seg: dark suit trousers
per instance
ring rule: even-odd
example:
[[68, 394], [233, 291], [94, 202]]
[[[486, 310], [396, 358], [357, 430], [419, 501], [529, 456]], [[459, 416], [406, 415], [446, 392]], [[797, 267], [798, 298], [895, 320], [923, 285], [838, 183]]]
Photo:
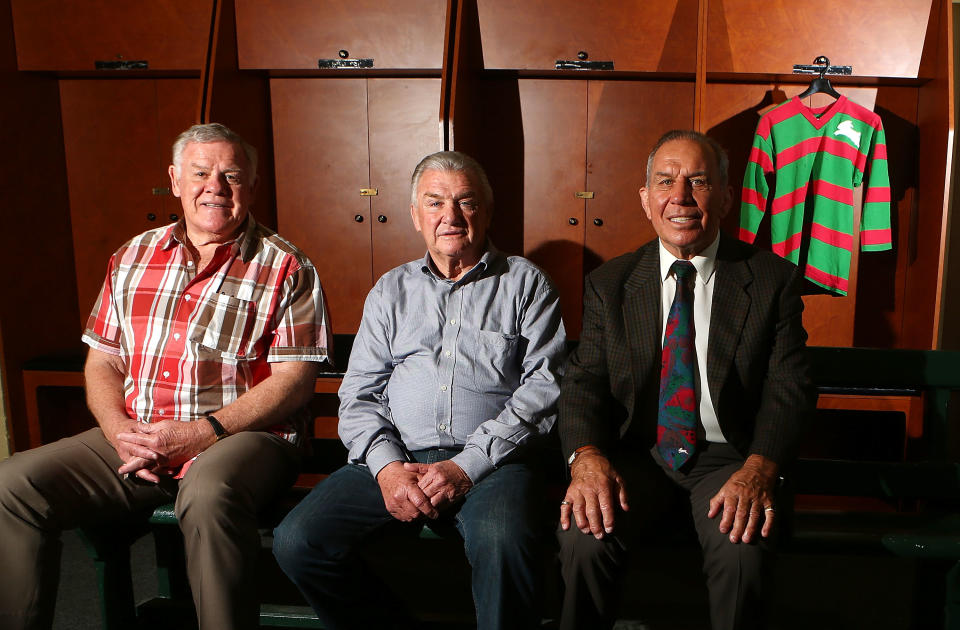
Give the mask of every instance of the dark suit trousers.
[[616, 618], [619, 601], [624, 596], [622, 580], [630, 561], [641, 561], [644, 546], [656, 545], [657, 536], [664, 533], [665, 514], [687, 502], [703, 552], [703, 568], [709, 592], [711, 622], [714, 630], [738, 630], [764, 627], [765, 608], [771, 585], [772, 541], [733, 544], [719, 529], [720, 516], [707, 518], [709, 501], [744, 461], [732, 448], [724, 444], [709, 444], [698, 452], [693, 461], [681, 472], [669, 470], [655, 450], [647, 451], [641, 447], [621, 450], [611, 456], [614, 465], [625, 480], [630, 511], [617, 510], [614, 531], [600, 540], [581, 532], [572, 523], [569, 531], [558, 530], [563, 577], [565, 585], [561, 629], [611, 628]]

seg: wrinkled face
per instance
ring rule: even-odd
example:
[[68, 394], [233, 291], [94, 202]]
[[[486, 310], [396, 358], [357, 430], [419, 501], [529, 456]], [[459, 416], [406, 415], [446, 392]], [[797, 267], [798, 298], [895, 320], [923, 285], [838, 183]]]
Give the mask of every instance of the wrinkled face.
[[690, 259], [712, 243], [719, 231], [721, 220], [728, 212], [732, 202], [732, 190], [720, 180], [719, 169], [712, 151], [693, 140], [679, 139], [665, 143], [654, 156], [653, 169], [648, 175], [647, 185], [639, 190], [643, 208], [665, 248], [678, 258]]
[[168, 169], [174, 196], [180, 198], [188, 235], [196, 245], [212, 242], [221, 242], [232, 239], [244, 223], [254, 198], [256, 179], [242, 147], [228, 142], [197, 143], [191, 142], [183, 148], [179, 169], [173, 164]]
[[422, 234], [428, 250], [438, 268], [442, 270], [452, 262], [468, 267], [478, 263], [484, 250], [486, 233], [491, 217], [491, 210], [484, 205], [482, 189], [471, 173], [464, 171], [427, 170], [423, 172], [417, 186], [415, 205], [411, 205], [411, 215], [416, 229]]

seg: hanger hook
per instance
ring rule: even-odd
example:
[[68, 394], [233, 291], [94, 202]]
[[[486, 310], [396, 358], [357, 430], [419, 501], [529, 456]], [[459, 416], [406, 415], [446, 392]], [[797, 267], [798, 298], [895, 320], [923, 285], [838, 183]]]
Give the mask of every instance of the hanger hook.
[[827, 57], [823, 55], [816, 57], [813, 63], [816, 65], [823, 65], [819, 75], [820, 79], [823, 79], [825, 74], [829, 68], [830, 63]]

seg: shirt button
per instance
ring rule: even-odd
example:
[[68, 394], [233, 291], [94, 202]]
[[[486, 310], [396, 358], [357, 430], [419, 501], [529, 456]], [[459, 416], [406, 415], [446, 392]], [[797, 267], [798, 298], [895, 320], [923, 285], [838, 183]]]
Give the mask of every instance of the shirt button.
[[164, 378], [168, 378], [170, 376], [170, 372], [168, 371], [164, 371], [162, 374]]
[[456, 319], [451, 319], [450, 322], [451, 325], [455, 325], [456, 323]]
[[445, 431], [446, 429], [447, 428], [445, 424], [440, 424], [437, 428], [441, 431]]
[[448, 387], [446, 385], [442, 385], [441, 388], [442, 391], [447, 391]]
[[188, 302], [191, 300], [191, 296], [188, 294], [184, 296], [184, 300]]
[[179, 333], [175, 333], [173, 336], [174, 340], [179, 340], [181, 336]]
[[192, 267], [194, 266], [194, 262], [192, 261], [187, 261], [187, 263], [186, 263], [188, 267]]
[[444, 353], [446, 357], [450, 357], [451, 356], [451, 352], [449, 351], [445, 351], [445, 353]]
[[164, 416], [165, 412], [163, 409], [159, 409], [158, 411], [157, 409], [157, 414], [162, 416], [163, 414]]

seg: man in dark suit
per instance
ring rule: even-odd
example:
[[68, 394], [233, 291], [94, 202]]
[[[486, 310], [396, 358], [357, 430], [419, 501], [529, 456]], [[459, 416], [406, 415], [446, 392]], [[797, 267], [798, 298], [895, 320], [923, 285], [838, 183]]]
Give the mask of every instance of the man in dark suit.
[[[586, 278], [581, 342], [570, 358], [561, 391], [559, 431], [572, 478], [561, 506], [559, 535], [565, 591], [561, 629], [612, 627], [620, 594], [618, 586], [635, 541], [655, 541], [664, 534], [662, 516], [677, 498], [688, 502], [703, 552], [713, 630], [762, 627], [780, 475], [794, 456], [801, 430], [816, 398], [809, 378], [796, 269], [791, 263], [720, 233], [719, 225], [732, 203], [725, 152], [715, 141], [694, 131], [671, 131], [658, 141], [648, 159], [646, 184], [640, 191], [643, 208], [659, 237], [637, 250], [609, 261]], [[686, 320], [673, 318], [686, 307]], [[686, 351], [675, 350], [677, 343], [688, 343]], [[687, 377], [677, 377], [686, 364]]]

